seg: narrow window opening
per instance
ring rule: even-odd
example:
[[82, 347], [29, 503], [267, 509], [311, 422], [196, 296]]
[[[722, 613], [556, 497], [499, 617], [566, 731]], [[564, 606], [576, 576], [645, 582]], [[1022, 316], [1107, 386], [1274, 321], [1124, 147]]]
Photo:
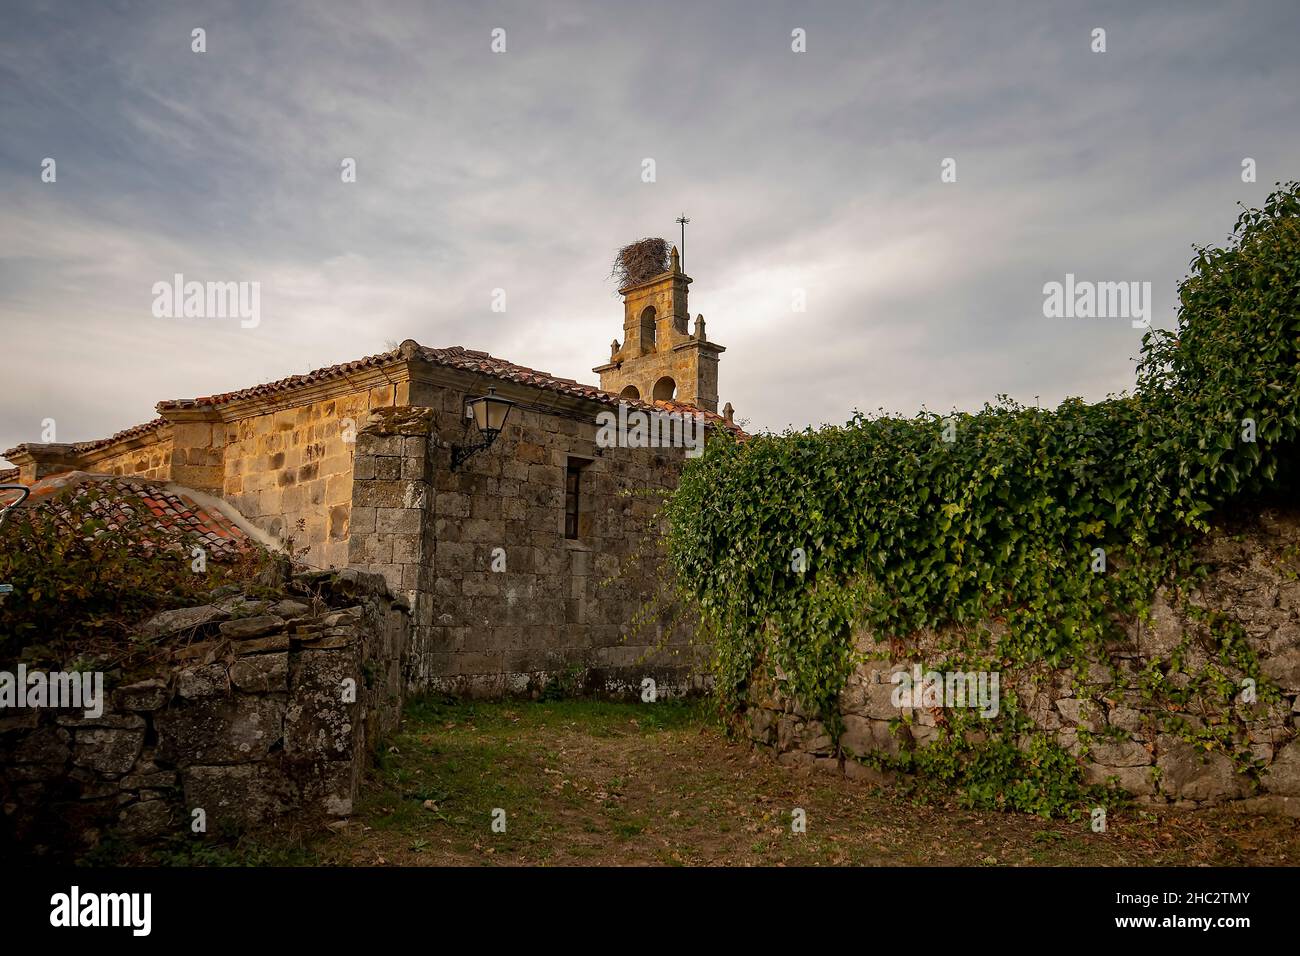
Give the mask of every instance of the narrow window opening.
[[653, 306], [647, 306], [640, 315], [640, 338], [643, 351], [655, 351], [657, 331], [656, 322], [656, 312]]
[[565, 493], [565, 538], [576, 541], [579, 537], [579, 524], [582, 478], [582, 472], [586, 462], [572, 459], [567, 463]]

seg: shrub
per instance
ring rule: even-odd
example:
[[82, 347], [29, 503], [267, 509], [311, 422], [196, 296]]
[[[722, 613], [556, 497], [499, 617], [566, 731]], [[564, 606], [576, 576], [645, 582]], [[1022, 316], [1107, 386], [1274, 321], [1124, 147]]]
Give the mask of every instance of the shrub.
[[66, 651], [87, 654], [121, 641], [144, 619], [161, 608], [196, 604], [220, 582], [251, 576], [258, 557], [251, 552], [236, 562], [209, 561], [206, 572], [196, 573], [191, 567], [190, 546], [199, 542], [196, 536], [170, 531], [163, 535], [151, 514], [103, 506], [105, 492], [87, 483], [57, 491], [57, 503], [30, 505], [11, 515], [0, 530], [0, 583], [12, 585], [14, 591], [0, 598], [0, 660], [14, 660], [25, 647], [57, 659]]

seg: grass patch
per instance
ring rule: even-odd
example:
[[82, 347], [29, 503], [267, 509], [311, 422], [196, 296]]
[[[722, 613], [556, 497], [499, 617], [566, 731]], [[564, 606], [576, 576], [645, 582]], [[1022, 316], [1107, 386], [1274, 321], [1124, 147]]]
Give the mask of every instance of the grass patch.
[[[912, 801], [903, 791], [864, 786], [839, 777], [787, 768], [724, 737], [707, 702], [614, 703], [578, 700], [482, 703], [425, 698], [410, 702], [401, 731], [390, 739], [369, 773], [353, 818], [330, 829], [270, 834], [217, 846], [175, 846], [153, 861], [184, 865], [854, 865], [1289, 865], [1300, 861], [1300, 823], [1215, 811], [1195, 814], [1114, 809], [1105, 834], [1091, 833], [1086, 822], [1051, 821], [1027, 814], [962, 808], [953, 800]], [[795, 807], [805, 810], [807, 833], [794, 834], [790, 826]], [[505, 832], [492, 831], [493, 810], [505, 810]]]

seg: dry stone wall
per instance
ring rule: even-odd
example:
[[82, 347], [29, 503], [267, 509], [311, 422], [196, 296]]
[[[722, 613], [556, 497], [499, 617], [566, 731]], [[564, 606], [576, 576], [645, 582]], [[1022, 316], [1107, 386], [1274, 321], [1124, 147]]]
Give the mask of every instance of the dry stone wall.
[[[1028, 668], [999, 673], [1003, 702], [1011, 692], [1036, 729], [1072, 753], [1082, 766], [1084, 783], [1118, 787], [1140, 802], [1195, 807], [1238, 801], [1246, 808], [1300, 817], [1300, 579], [1300, 515], [1267, 511], [1244, 525], [1218, 530], [1201, 545], [1200, 556], [1212, 570], [1200, 588], [1179, 602], [1165, 589], [1156, 595], [1149, 619], [1132, 622], [1125, 641], [1112, 647], [1106, 657], [1077, 669]], [[939, 736], [950, 712], [944, 707], [896, 706], [894, 674], [938, 670], [956, 636], [955, 632], [922, 633], [892, 646], [878, 644], [870, 634], [860, 634], [856, 645], [864, 658], [838, 698], [839, 738], [834, 740], [827, 722], [807, 713], [785, 692], [781, 675], [763, 671], [748, 690], [741, 725], [755, 744], [776, 754], [782, 763], [814, 767], [881, 784], [898, 779], [878, 757], [895, 757], [904, 749], [929, 747]], [[1156, 674], [1173, 687], [1188, 688], [1207, 665], [1215, 665], [1236, 688], [1244, 691], [1249, 674], [1220, 660], [1207, 642], [1198, 611], [1219, 610], [1239, 626], [1259, 669], [1258, 694], [1238, 693], [1229, 707], [1212, 695], [1197, 693], [1184, 705], [1144, 692]], [[1001, 630], [996, 622], [986, 622], [994, 647]], [[1265, 683], [1278, 691], [1276, 700], [1265, 700]], [[1225, 737], [1226, 747], [1207, 746], [1205, 741]]]
[[93, 718], [78, 710], [31, 709], [0, 713], [0, 804], [0, 843], [33, 854], [85, 851], [109, 834], [133, 842], [177, 836], [194, 837], [195, 811], [201, 809], [206, 833], [350, 814], [365, 763], [381, 736], [398, 726], [403, 698], [403, 661], [410, 628], [405, 603], [391, 599], [382, 578], [347, 569], [336, 574], [313, 572], [297, 575], [282, 600], [252, 600], [236, 593], [202, 606], [163, 612], [144, 625], [140, 639], [177, 647], [148, 670], [112, 687], [102, 714]]

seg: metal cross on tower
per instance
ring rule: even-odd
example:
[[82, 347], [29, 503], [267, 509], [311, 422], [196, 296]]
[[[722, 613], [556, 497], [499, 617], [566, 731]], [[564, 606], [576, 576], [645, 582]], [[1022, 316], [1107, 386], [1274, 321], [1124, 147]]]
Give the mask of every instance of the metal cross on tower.
[[684, 273], [685, 244], [684, 235], [685, 225], [690, 222], [689, 218], [685, 217], [684, 214], [676, 219], [676, 222], [680, 224], [681, 228], [681, 242], [680, 259], [682, 271]]

